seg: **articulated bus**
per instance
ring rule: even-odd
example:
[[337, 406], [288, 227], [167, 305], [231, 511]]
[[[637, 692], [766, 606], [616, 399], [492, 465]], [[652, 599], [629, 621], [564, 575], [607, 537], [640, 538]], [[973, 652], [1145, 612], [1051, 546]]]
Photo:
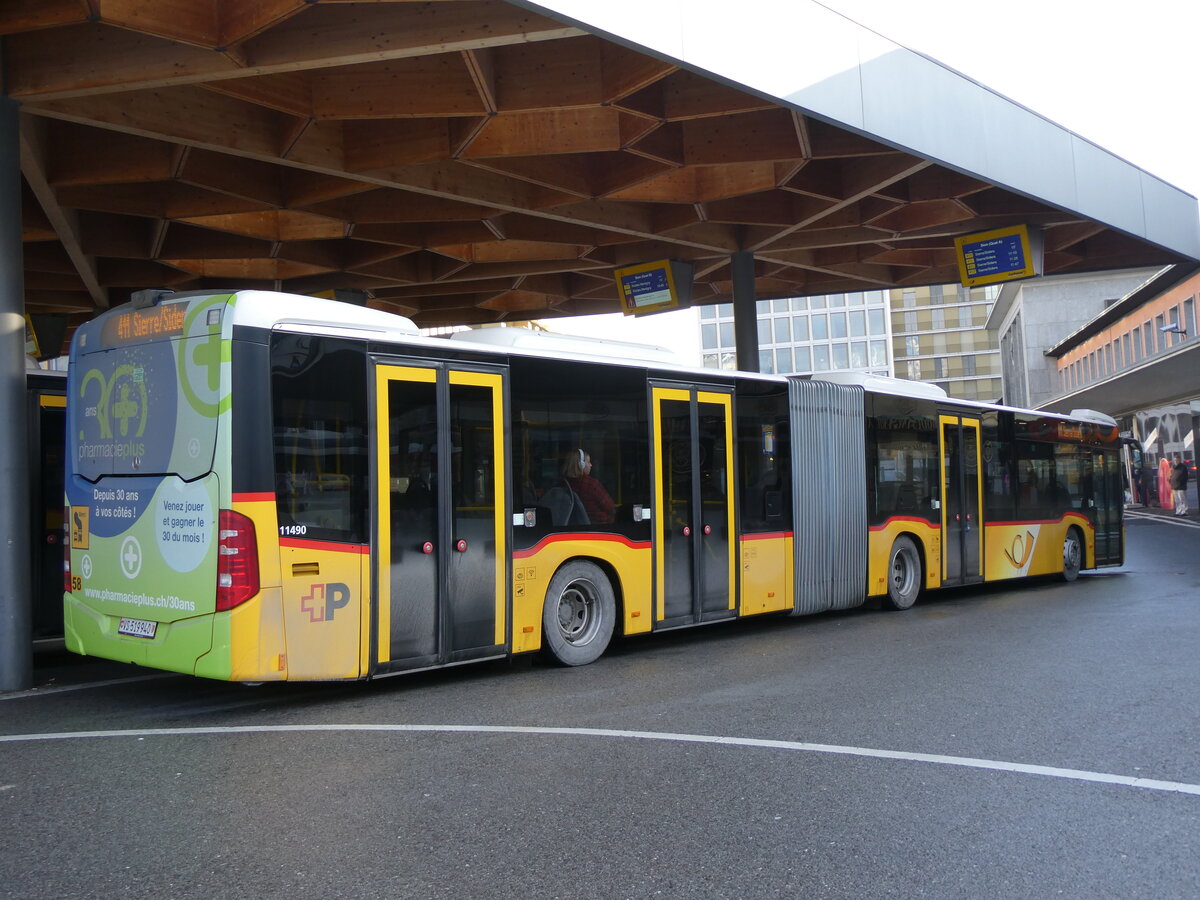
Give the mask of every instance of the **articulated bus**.
[[[636, 635], [770, 613], [799, 615], [858, 606], [872, 598], [902, 610], [924, 590], [1050, 574], [1073, 580], [1082, 568], [1120, 564], [1124, 555], [1118, 431], [1111, 418], [1081, 411], [1070, 417], [951, 400], [934, 387], [879, 379], [856, 383], [681, 368], [663, 352], [499, 327], [429, 339], [407, 319], [345, 303], [258, 291], [192, 295], [153, 290], [79, 328], [71, 347], [66, 481], [65, 640], [74, 652], [233, 681], [365, 679], [541, 650], [565, 665], [587, 664], [601, 656], [614, 633]], [[587, 459], [610, 504], [590, 514], [567, 475]]]

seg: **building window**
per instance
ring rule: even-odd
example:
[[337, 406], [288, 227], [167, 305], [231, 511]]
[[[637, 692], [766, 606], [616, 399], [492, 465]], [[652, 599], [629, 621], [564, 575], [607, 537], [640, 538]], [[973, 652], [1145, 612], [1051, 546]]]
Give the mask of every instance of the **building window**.
[[860, 292], [846, 294], [847, 305], [854, 306], [863, 306], [865, 299], [864, 294]]
[[912, 308], [916, 306], [916, 290], [906, 289], [902, 291], [902, 306], [905, 308]]
[[921, 366], [920, 361], [914, 361], [916, 360], [907, 362], [907, 375], [908, 379], [917, 381], [921, 380]]
[[727, 347], [735, 347], [733, 324], [732, 322], [724, 322], [719, 324], [719, 336], [720, 346]]
[[813, 310], [826, 309], [826, 299], [824, 295], [809, 297], [809, 307]]
[[873, 308], [868, 310], [868, 321], [871, 335], [882, 335], [886, 333], [884, 310], [881, 308]]
[[852, 310], [848, 315], [850, 337], [864, 337], [866, 334], [866, 316], [864, 310]]
[[945, 310], [941, 308], [932, 309], [932, 329], [943, 329], [946, 327], [945, 322]]
[[1105, 346], [1105, 374], [1111, 374], [1115, 371], [1114, 367], [1113, 348], [1111, 342]]
[[1154, 351], [1151, 327], [1151, 323], [1148, 321], [1142, 325], [1143, 353], [1143, 358], [1147, 359], [1153, 355]]
[[904, 332], [915, 332], [918, 328], [917, 314], [914, 312], [906, 312], [903, 314], [904, 326]]
[[795, 341], [805, 341], [809, 340], [809, 335], [808, 320], [807, 316], [794, 316], [792, 322], [793, 333]]
[[828, 331], [827, 316], [823, 314], [811, 316], [812, 340], [824, 340], [828, 338]]
[[[1171, 325], [1175, 325], [1177, 329], [1183, 329], [1181, 310], [1178, 305], [1173, 308], [1171, 318], [1167, 324]], [[1184, 340], [1184, 336], [1176, 332], [1171, 333], [1169, 344], [1176, 345]]]
[[757, 328], [758, 340], [760, 345], [770, 342], [770, 319], [760, 317], [757, 321]]
[[795, 370], [800, 373], [812, 372], [810, 347], [795, 347]]
[[813, 347], [813, 371], [827, 371], [829, 368], [829, 350], [828, 345], [822, 344]]
[[1159, 352], [1165, 349], [1167, 336], [1162, 331], [1165, 324], [1165, 316], [1160, 314], [1155, 319], [1153, 336], [1155, 340], [1155, 352]]
[[717, 326], [714, 324], [701, 324], [702, 349], [714, 349], [718, 346], [717, 341]]
[[848, 346], [842, 343], [832, 345], [832, 358], [834, 369], [845, 369], [849, 367], [849, 353]]
[[774, 374], [774, 357], [772, 351], [768, 350], [760, 350], [760, 358], [759, 362], [760, 366], [760, 372], [770, 374]]
[[940, 304], [944, 303], [944, 290], [942, 285], [934, 285], [929, 288], [930, 300], [931, 304]]
[[962, 359], [964, 376], [973, 376], [977, 374], [976, 367], [976, 358], [973, 356], [964, 356]]
[[1184, 320], [1181, 324], [1187, 333], [1182, 339], [1194, 338], [1196, 334], [1197, 323], [1195, 309], [1195, 298], [1188, 298], [1183, 305], [1183, 314]]
[[916, 356], [920, 355], [920, 340], [919, 336], [912, 335], [905, 338], [905, 350], [907, 356]]
[[843, 312], [829, 313], [830, 335], [832, 339], [845, 339], [847, 336], [847, 329], [846, 314]]
[[887, 357], [886, 342], [882, 340], [874, 340], [870, 342], [870, 366], [887, 366]]
[[777, 344], [785, 344], [791, 342], [790, 318], [786, 317], [781, 317], [774, 320], [774, 339]]
[[868, 361], [867, 344], [865, 341], [854, 341], [850, 346], [850, 367], [858, 369], [864, 369], [869, 365]]
[[716, 318], [716, 308], [711, 305], [701, 307], [700, 316], [701, 320], [710, 320]]
[[934, 359], [934, 377], [938, 379], [943, 379], [948, 377], [949, 373], [948, 359], [941, 357]]
[[775, 352], [775, 358], [776, 372], [779, 374], [785, 374], [793, 372], [791, 348], [778, 348]]
[[1132, 344], [1128, 331], [1122, 337], [1124, 367], [1131, 367], [1135, 361], [1131, 355]]

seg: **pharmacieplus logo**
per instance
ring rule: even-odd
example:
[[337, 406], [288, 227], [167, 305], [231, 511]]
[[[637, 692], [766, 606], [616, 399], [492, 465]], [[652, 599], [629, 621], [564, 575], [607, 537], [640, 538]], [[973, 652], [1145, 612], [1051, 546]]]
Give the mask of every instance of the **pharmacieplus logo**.
[[110, 377], [96, 369], [89, 370], [82, 380], [79, 392], [84, 401], [94, 399], [94, 403], [85, 407], [84, 418], [95, 418], [102, 444], [84, 444], [85, 434], [81, 431], [79, 435], [79, 458], [99, 456], [137, 457], [145, 454], [145, 443], [138, 439], [144, 437], [147, 421], [147, 394], [144, 369], [130, 365], [122, 365], [115, 368]]

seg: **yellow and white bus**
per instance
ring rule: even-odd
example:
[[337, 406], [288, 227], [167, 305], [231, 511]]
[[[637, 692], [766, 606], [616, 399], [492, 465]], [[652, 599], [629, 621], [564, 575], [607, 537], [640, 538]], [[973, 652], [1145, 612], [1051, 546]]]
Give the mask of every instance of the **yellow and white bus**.
[[362, 679], [542, 650], [566, 665], [587, 664], [602, 655], [614, 632], [632, 635], [768, 613], [802, 614], [853, 607], [875, 597], [898, 609], [911, 606], [922, 590], [1035, 575], [1063, 574], [1123, 561], [1116, 423], [1093, 412], [1066, 417], [950, 400], [934, 388], [878, 378], [852, 383], [682, 368], [663, 351], [510, 329], [483, 329], [443, 339], [422, 337], [409, 319], [340, 302], [258, 291], [192, 295], [152, 290], [80, 327], [72, 343], [68, 392], [65, 633], [71, 651], [233, 681]]

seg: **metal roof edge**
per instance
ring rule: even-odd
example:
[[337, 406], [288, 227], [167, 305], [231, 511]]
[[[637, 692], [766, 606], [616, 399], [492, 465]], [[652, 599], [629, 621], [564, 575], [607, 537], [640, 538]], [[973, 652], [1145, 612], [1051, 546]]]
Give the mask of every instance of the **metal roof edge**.
[[[815, 0], [795, 0], [785, 5], [772, 0], [742, 0], [733, 18], [726, 7], [643, 0], [538, 0], [505, 0], [511, 4], [553, 18], [725, 84], [1030, 197], [1085, 216], [1189, 259], [1200, 260], [1200, 208], [1196, 197], [945, 64], [891, 40]], [[760, 51], [736, 61], [728, 48], [743, 36], [757, 42]], [[804, 32], [810, 52], [797, 58], [794, 34]], [[971, 111], [973, 128], [962, 128], [962, 116]], [[768, 13], [774, 25], [762, 28]]]

